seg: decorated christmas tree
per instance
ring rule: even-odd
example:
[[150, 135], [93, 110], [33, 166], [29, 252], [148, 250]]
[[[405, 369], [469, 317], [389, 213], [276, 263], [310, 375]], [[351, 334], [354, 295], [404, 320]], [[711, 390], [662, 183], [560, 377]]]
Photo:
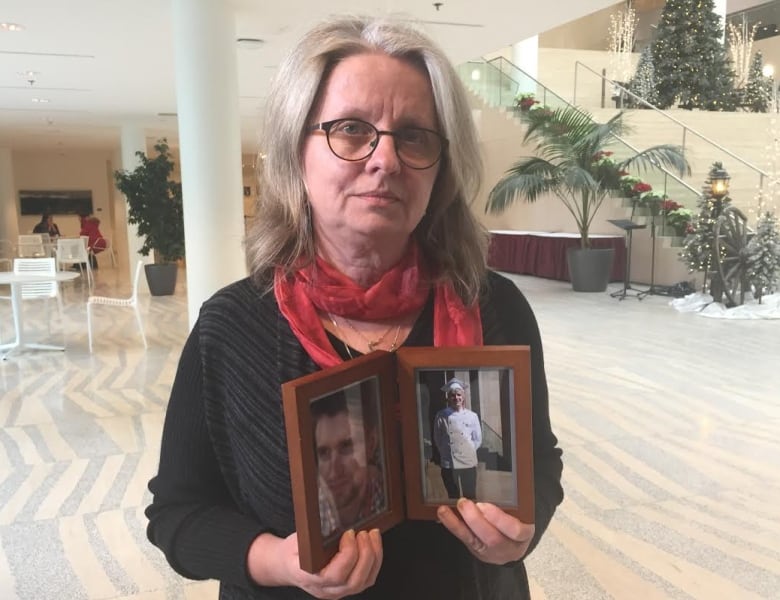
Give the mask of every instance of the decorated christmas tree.
[[715, 301], [719, 301], [722, 293], [719, 277], [713, 270], [715, 266], [713, 259], [714, 229], [717, 219], [731, 202], [728, 196], [718, 198], [712, 195], [712, 179], [716, 172], [723, 169], [722, 163], [714, 162], [711, 167], [702, 189], [702, 193], [698, 202], [699, 213], [694, 219], [692, 224], [693, 230], [685, 239], [683, 248], [680, 254], [680, 259], [687, 265], [689, 272], [702, 272], [704, 276], [704, 286], [708, 287]]
[[687, 109], [698, 108], [709, 110], [732, 110], [735, 105], [733, 76], [722, 40], [724, 33], [720, 17], [715, 13], [713, 0], [667, 0], [658, 25], [656, 40], [652, 43], [652, 48], [658, 103], [661, 108], [668, 108], [675, 104]]
[[763, 76], [763, 58], [761, 52], [757, 51], [753, 57], [748, 74], [748, 80], [744, 90], [744, 95], [742, 101], [743, 105], [747, 106], [752, 112], [767, 112], [772, 104], [773, 94], [773, 80], [769, 77]]
[[[651, 47], [647, 46], [640, 55], [635, 74], [629, 85], [629, 90], [649, 103], [655, 105], [658, 99], [656, 89], [655, 72], [652, 55]], [[636, 106], [645, 108], [645, 105], [638, 103], [634, 100]]]
[[747, 277], [754, 290], [754, 296], [761, 302], [762, 296], [774, 293], [778, 288], [778, 277], [780, 277], [780, 232], [778, 232], [778, 221], [772, 212], [766, 212], [760, 218], [757, 224], [757, 231], [747, 246], [748, 262]]

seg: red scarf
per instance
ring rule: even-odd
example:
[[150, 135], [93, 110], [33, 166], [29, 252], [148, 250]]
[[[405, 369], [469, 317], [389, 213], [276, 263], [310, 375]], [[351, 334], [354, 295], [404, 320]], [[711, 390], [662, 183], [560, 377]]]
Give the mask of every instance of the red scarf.
[[[318, 256], [315, 266], [305, 266], [286, 278], [280, 268], [275, 273], [274, 292], [279, 307], [297, 338], [314, 361], [322, 368], [332, 367], [343, 361], [332, 345], [320, 320], [317, 310], [350, 319], [363, 320], [380, 320], [405, 316], [420, 310], [426, 301], [431, 285], [425, 265], [419, 260], [417, 244], [411, 243], [407, 252], [398, 264], [384, 274], [380, 280], [369, 288], [363, 288]], [[450, 282], [434, 285], [434, 347], [483, 345], [482, 330], [478, 303], [466, 308]]]

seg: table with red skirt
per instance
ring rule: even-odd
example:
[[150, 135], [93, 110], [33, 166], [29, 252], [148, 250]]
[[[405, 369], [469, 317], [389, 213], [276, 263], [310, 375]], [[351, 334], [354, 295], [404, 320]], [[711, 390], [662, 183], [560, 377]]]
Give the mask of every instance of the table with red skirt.
[[[492, 230], [488, 256], [488, 266], [495, 270], [518, 274], [523, 274], [566, 281], [570, 281], [566, 254], [567, 248], [580, 247], [580, 234], [570, 233], [503, 230]], [[614, 258], [610, 275], [610, 281], [623, 281], [626, 257], [625, 236], [591, 234], [589, 238], [593, 249], [614, 248]]]

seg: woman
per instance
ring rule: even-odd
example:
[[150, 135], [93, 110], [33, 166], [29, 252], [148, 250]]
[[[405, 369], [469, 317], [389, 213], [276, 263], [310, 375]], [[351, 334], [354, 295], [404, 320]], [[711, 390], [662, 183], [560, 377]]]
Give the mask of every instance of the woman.
[[[478, 189], [481, 170], [476, 136], [464, 90], [446, 57], [429, 39], [405, 25], [349, 18], [326, 23], [310, 31], [282, 64], [266, 104], [264, 137], [265, 159], [256, 221], [248, 240], [252, 277], [227, 287], [206, 302], [183, 350], [166, 417], [158, 475], [149, 483], [155, 499], [147, 510], [149, 539], [164, 551], [172, 567], [189, 578], [219, 578], [223, 599], [361, 598], [414, 599], [529, 598], [522, 558], [535, 546], [562, 497], [560, 452], [550, 428], [541, 343], [533, 313], [515, 285], [485, 269], [486, 235], [467, 205]], [[536, 525], [524, 524], [491, 505], [459, 499], [460, 520], [448, 506], [439, 508], [439, 522], [406, 521], [380, 536], [378, 531], [342, 534], [339, 552], [321, 572], [312, 575], [299, 569], [280, 389], [284, 382], [375, 349], [393, 350], [400, 346], [526, 344], [532, 347]]]
[[39, 223], [36, 224], [33, 230], [33, 234], [48, 234], [51, 239], [55, 239], [61, 235], [58, 226], [54, 222], [52, 216], [48, 214], [43, 214]]

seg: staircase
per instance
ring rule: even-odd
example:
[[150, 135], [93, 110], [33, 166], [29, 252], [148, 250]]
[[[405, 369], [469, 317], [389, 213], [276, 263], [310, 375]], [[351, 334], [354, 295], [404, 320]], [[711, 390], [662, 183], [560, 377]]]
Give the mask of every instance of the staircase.
[[[755, 162], [766, 159], [766, 144], [756, 144], [754, 139], [741, 133], [746, 122], [762, 132], [766, 131], [770, 116], [762, 114], [671, 111], [676, 116], [681, 113], [693, 123], [684, 124], [659, 111], [635, 109], [625, 118], [631, 129], [613, 149], [617, 157], [660, 143], [675, 143], [682, 146], [691, 165], [692, 174], [683, 179], [662, 170], [636, 174], [672, 199], [696, 211], [699, 191], [713, 161], [721, 161], [732, 176], [730, 193], [733, 203], [749, 215], [755, 216], [758, 190], [767, 188], [768, 174], [755, 166]], [[460, 76], [472, 94], [487, 160], [485, 187], [477, 206], [484, 206], [488, 191], [501, 175], [518, 157], [532, 154], [532, 148], [522, 147], [523, 129], [512, 108], [517, 91], [530, 92], [545, 105], [556, 108], [570, 103], [504, 58], [500, 57], [486, 62], [470, 62], [459, 67]], [[617, 233], [607, 219], [626, 218], [648, 225], [647, 232], [635, 232], [631, 265], [632, 281], [650, 282], [652, 243], [649, 232], [651, 219], [656, 221], [656, 258], [654, 283], [667, 285], [694, 278], [678, 259], [682, 238], [674, 237], [659, 217], [652, 217], [642, 208], [634, 209], [618, 197], [600, 209], [592, 231], [596, 233]], [[490, 229], [515, 229], [533, 231], [572, 231], [573, 224], [567, 212], [560, 212], [557, 199], [533, 204], [517, 203], [511, 211], [512, 215], [481, 216]], [[603, 108], [599, 106], [585, 106], [597, 121], [604, 122], [617, 112], [617, 108]], [[710, 141], [724, 132], [731, 132], [729, 150]], [[747, 158], [740, 156], [737, 151], [743, 151]], [[612, 90], [610, 81], [606, 88]]]

